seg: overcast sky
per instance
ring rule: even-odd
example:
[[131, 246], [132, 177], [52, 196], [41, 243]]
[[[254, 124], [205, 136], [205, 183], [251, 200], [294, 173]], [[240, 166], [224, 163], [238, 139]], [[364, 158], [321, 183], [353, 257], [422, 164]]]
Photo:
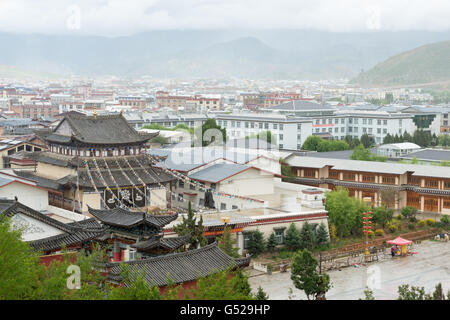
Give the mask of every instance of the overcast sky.
[[352, 32], [373, 30], [390, 31], [419, 30], [441, 31], [450, 30], [450, 0], [444, 0], [160, 0], [0, 0], [0, 31], [21, 33], [74, 34], [106, 35], [110, 36], [131, 34], [144, 31], [167, 29], [266, 29], [312, 29], [341, 32]]

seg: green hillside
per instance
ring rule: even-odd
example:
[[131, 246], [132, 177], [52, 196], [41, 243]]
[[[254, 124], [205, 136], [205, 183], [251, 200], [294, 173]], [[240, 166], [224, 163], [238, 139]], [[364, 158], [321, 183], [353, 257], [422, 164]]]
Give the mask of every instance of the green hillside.
[[450, 41], [445, 41], [422, 46], [417, 48], [392, 57], [383, 62], [378, 64], [366, 72], [363, 72], [350, 82], [357, 83], [361, 85], [398, 85], [417, 84], [437, 82], [450, 80]]

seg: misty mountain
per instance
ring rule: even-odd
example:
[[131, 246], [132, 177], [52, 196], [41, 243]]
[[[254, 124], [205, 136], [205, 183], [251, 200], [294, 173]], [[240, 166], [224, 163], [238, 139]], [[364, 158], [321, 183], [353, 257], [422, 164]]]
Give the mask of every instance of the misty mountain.
[[430, 83], [442, 81], [450, 81], [450, 41], [445, 41], [426, 45], [410, 50], [394, 56], [376, 65], [366, 72], [359, 74], [352, 82], [364, 85], [400, 85], [415, 84]]
[[211, 30], [207, 31], [189, 30], [179, 31], [153, 31], [115, 38], [96, 36], [20, 34], [0, 33], [0, 65], [8, 65], [36, 72], [47, 72], [65, 75], [103, 75], [136, 76], [146, 75], [168, 78], [177, 77], [181, 78], [204, 77], [225, 78], [232, 77], [255, 78], [302, 79], [350, 78], [355, 76], [362, 70], [366, 70], [392, 56], [425, 44], [439, 41], [450, 40], [450, 32], [379, 32], [357, 33], [337, 33], [303, 30]]

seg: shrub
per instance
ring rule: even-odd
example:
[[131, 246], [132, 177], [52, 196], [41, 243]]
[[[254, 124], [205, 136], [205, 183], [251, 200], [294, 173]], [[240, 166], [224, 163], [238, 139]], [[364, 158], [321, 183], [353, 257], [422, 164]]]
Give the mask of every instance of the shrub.
[[409, 220], [409, 222], [414, 222], [416, 221], [416, 217], [415, 217], [418, 211], [416, 208], [408, 206], [406, 206], [401, 210], [401, 214], [404, 218]]
[[422, 220], [418, 221], [418, 226], [421, 227], [425, 227], [426, 223], [426, 221], [425, 220]]
[[401, 219], [402, 221], [402, 215], [398, 215], [397, 214], [396, 219], [400, 221]]
[[394, 220], [396, 221], [388, 222], [386, 225], [386, 226], [389, 231], [389, 232], [393, 233], [401, 229], [401, 226], [398, 220]]
[[329, 228], [330, 238], [333, 240], [338, 240], [337, 233], [337, 229], [335, 225], [333, 224], [331, 224]]
[[414, 230], [416, 226], [415, 225], [414, 223], [410, 223], [409, 222], [408, 227], [410, 230]]
[[429, 218], [430, 219], [426, 219], [426, 223], [427, 225], [432, 227], [435, 226], [435, 221], [433, 219]]
[[450, 220], [448, 215], [443, 215], [440, 220], [441, 224], [446, 227], [447, 226], [450, 224]]
[[284, 250], [279, 253], [279, 258], [282, 259], [289, 259], [293, 256], [293, 252], [285, 250]]
[[377, 229], [375, 232], [376, 236], [384, 236], [384, 230], [382, 229]]

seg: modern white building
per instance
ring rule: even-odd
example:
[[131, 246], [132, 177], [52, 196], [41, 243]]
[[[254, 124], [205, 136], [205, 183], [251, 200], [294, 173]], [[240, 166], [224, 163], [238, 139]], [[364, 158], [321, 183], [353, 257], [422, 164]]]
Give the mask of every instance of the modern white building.
[[243, 138], [247, 136], [256, 135], [264, 131], [270, 131], [275, 138], [275, 142], [280, 149], [295, 150], [301, 149], [304, 142], [312, 133], [312, 120], [307, 118], [300, 118], [277, 114], [238, 113], [234, 114], [224, 114], [216, 115], [216, 121], [219, 126], [226, 129], [227, 135], [227, 139]]
[[315, 119], [313, 127], [315, 133], [328, 131], [336, 139], [344, 139], [347, 135], [356, 138], [360, 138], [364, 133], [374, 137], [376, 144], [382, 143], [384, 138], [387, 134], [394, 135], [399, 135], [407, 132], [412, 135], [415, 131], [415, 127], [412, 115], [400, 113], [391, 113], [384, 111], [371, 111], [348, 110], [344, 111], [336, 111], [333, 117], [319, 119]]

